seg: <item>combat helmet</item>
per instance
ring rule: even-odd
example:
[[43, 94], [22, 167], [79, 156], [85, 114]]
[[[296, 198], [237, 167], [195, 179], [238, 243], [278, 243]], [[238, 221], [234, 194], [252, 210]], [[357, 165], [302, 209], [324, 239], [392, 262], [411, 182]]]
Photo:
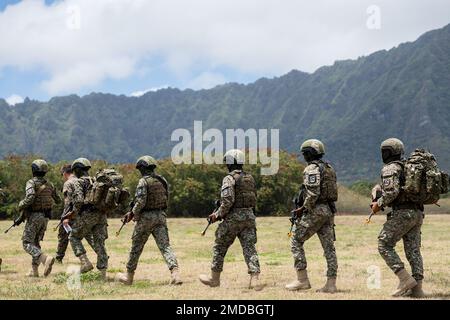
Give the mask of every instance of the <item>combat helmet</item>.
[[404, 153], [404, 145], [402, 141], [396, 138], [391, 138], [387, 139], [382, 142], [380, 148], [382, 152], [384, 149], [388, 149], [391, 150], [392, 155], [403, 155]]
[[152, 157], [148, 155], [146, 155], [139, 158], [136, 163], [136, 169], [143, 168], [157, 167], [157, 161]]
[[38, 159], [33, 161], [31, 166], [33, 174], [38, 172], [43, 173], [47, 173], [48, 171], [48, 165], [46, 161], [41, 159]]
[[320, 140], [314, 139], [310, 139], [305, 141], [304, 141], [300, 148], [300, 150], [302, 153], [305, 149], [310, 148], [314, 150], [318, 155], [322, 155], [325, 154], [325, 149], [324, 145]]
[[245, 160], [245, 156], [243, 152], [241, 150], [235, 149], [231, 149], [224, 154], [223, 160], [225, 164], [244, 164]]
[[85, 170], [89, 170], [92, 167], [90, 162], [88, 159], [84, 158], [79, 158], [75, 160], [74, 160], [72, 164], [72, 170], [74, 170], [78, 168]]

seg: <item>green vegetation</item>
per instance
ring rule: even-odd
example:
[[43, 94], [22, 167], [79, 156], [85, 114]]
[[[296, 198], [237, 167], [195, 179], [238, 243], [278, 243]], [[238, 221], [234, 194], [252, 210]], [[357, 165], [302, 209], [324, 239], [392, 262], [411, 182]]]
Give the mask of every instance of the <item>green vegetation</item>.
[[[450, 169], [450, 32], [449, 25], [444, 28], [426, 33], [414, 42], [400, 45], [388, 51], [380, 51], [356, 60], [337, 61], [334, 65], [320, 68], [311, 74], [294, 70], [283, 76], [272, 79], [262, 79], [247, 85], [231, 83], [208, 90], [181, 90], [170, 88], [146, 94], [139, 98], [96, 93], [82, 97], [74, 96], [56, 97], [47, 102], [28, 100], [11, 108], [0, 98], [0, 157], [12, 154], [40, 154], [51, 161], [76, 158], [82, 155], [92, 159], [105, 159], [111, 162], [132, 162], [140, 156], [148, 153], [159, 158], [167, 158], [176, 142], [170, 141], [171, 133], [178, 127], [192, 130], [193, 120], [203, 120], [203, 130], [210, 128], [280, 128], [281, 149], [296, 152], [302, 140], [313, 137], [319, 138], [325, 143], [329, 159], [334, 163], [341, 183], [350, 183], [360, 179], [374, 180], [378, 177], [380, 166], [379, 143], [387, 137], [396, 136], [404, 141], [409, 151], [418, 146], [425, 147], [435, 154], [443, 169]], [[192, 190], [203, 189], [202, 185], [190, 184]]]

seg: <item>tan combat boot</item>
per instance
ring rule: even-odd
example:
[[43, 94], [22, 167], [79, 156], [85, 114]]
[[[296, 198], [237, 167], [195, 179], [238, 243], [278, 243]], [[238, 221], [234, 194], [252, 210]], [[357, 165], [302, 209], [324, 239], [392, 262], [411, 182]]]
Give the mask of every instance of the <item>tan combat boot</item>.
[[306, 269], [302, 270], [297, 270], [297, 280], [294, 281], [286, 285], [286, 289], [291, 291], [302, 290], [306, 290], [311, 288]]
[[32, 265], [32, 268], [27, 274], [28, 277], [39, 277], [38, 265]]
[[250, 274], [249, 289], [253, 289], [256, 291], [261, 291], [265, 286], [266, 285], [262, 283], [259, 278], [260, 273]]
[[54, 258], [43, 253], [42, 253], [39, 258], [39, 262], [43, 265], [44, 265], [44, 277], [46, 277], [51, 273], [53, 265], [55, 261], [55, 259]]
[[327, 278], [327, 281], [324, 287], [320, 288], [321, 289], [316, 290], [316, 292], [327, 293], [336, 293], [337, 291], [336, 282], [336, 278], [334, 277], [331, 277]]
[[399, 284], [396, 290], [392, 294], [393, 297], [398, 297], [406, 294], [407, 293], [409, 289], [411, 289], [417, 285], [417, 283], [413, 277], [404, 269], [401, 269], [400, 271], [396, 273], [396, 274], [399, 279]]
[[124, 273], [118, 273], [116, 277], [116, 281], [117, 280], [121, 283], [125, 285], [132, 285], [134, 277], [134, 272], [128, 272]]
[[99, 271], [100, 275], [99, 280], [103, 281], [107, 281], [107, 269], [99, 269]]
[[79, 257], [81, 263], [80, 272], [82, 273], [86, 273], [90, 271], [94, 268], [92, 264], [89, 260], [86, 254], [84, 254], [80, 256]]
[[416, 280], [417, 284], [417, 285], [410, 290], [408, 292], [407, 296], [414, 298], [426, 298], [427, 294], [423, 291], [422, 286], [422, 280]]
[[199, 276], [199, 280], [204, 284], [211, 287], [216, 287], [220, 286], [220, 272], [217, 272], [211, 271], [211, 276], [205, 275], [207, 274], [202, 274]]
[[181, 285], [183, 283], [179, 276], [179, 269], [177, 268], [173, 268], [171, 271], [171, 279], [170, 284], [173, 285]]

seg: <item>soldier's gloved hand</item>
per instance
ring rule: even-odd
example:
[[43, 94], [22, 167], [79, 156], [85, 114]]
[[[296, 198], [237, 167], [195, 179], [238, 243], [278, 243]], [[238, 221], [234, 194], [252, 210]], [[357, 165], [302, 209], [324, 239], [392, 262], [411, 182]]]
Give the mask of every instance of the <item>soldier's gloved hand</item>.
[[375, 213], [376, 213], [380, 211], [381, 209], [378, 204], [378, 202], [372, 202], [370, 206], [374, 214]]
[[127, 212], [123, 217], [123, 221], [127, 223], [131, 221], [134, 217], [134, 214], [131, 212]]
[[209, 215], [208, 218], [211, 222], [211, 223], [215, 223], [218, 219], [219, 221], [219, 218], [217, 214], [215, 213], [213, 213]]

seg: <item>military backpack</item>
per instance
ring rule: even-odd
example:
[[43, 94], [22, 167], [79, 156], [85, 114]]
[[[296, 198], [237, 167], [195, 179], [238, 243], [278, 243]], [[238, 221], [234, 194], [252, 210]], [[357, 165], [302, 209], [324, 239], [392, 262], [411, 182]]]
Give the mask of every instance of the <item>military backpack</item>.
[[103, 169], [98, 171], [95, 177], [95, 180], [89, 189], [86, 194], [86, 199], [85, 203], [89, 204], [100, 210], [113, 210], [124, 204], [130, 196], [128, 189], [123, 187], [123, 176], [114, 169]]
[[437, 162], [433, 154], [423, 149], [417, 149], [411, 153], [408, 159], [401, 161], [401, 164], [403, 168], [403, 176], [401, 180], [401, 185], [407, 199], [409, 201], [420, 204], [436, 204], [440, 198], [440, 195], [449, 192], [449, 177], [447, 173], [439, 169]]

